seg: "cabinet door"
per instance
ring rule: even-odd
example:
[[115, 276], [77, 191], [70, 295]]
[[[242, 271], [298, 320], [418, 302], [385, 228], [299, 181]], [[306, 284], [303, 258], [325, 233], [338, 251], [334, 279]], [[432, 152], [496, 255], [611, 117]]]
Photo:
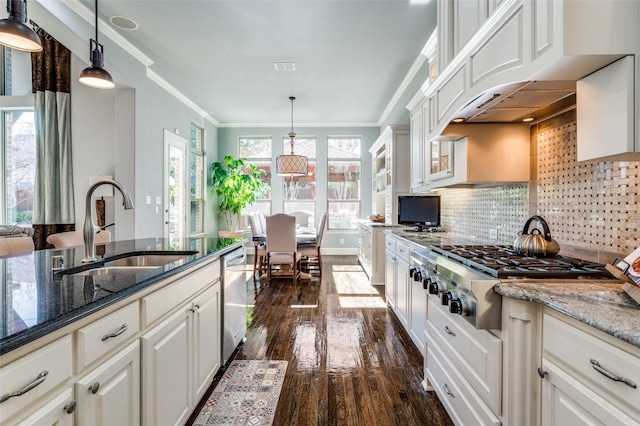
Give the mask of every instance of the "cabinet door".
[[422, 108], [418, 107], [411, 115], [411, 132], [410, 136], [411, 144], [411, 161], [410, 165], [411, 177], [411, 187], [413, 188], [421, 186], [423, 182], [422, 146], [422, 133], [423, 125]]
[[631, 426], [640, 424], [637, 414], [632, 417], [617, 408], [623, 404], [614, 405], [580, 382], [554, 363], [543, 358], [543, 368], [547, 373], [542, 385], [542, 425], [570, 425], [575, 426], [584, 425]]
[[72, 426], [74, 417], [72, 408], [69, 408], [72, 401], [72, 388], [67, 388], [48, 403], [24, 420], [16, 424], [16, 426]]
[[410, 328], [409, 319], [409, 302], [410, 298], [409, 275], [409, 265], [405, 260], [398, 258], [396, 265], [397, 304], [396, 314], [408, 332]]
[[114, 425], [140, 425], [140, 346], [140, 342], [136, 341], [93, 370], [76, 383], [75, 388], [77, 403], [77, 420], [79, 425], [107, 426]]
[[188, 304], [162, 322], [142, 337], [142, 419], [144, 425], [154, 426], [182, 424], [189, 417], [192, 404], [192, 354], [191, 350], [192, 344], [192, 319]]
[[425, 355], [426, 336], [425, 334], [427, 311], [427, 295], [421, 281], [416, 281], [410, 280], [411, 291], [410, 300], [411, 325], [410, 336], [422, 354]]
[[396, 286], [395, 263], [395, 255], [393, 251], [387, 250], [385, 258], [385, 291], [386, 301], [388, 306], [395, 311], [396, 309]]
[[194, 327], [194, 348], [193, 353], [195, 401], [198, 402], [210, 384], [213, 377], [220, 367], [221, 351], [220, 343], [221, 339], [220, 335], [221, 331], [221, 314], [220, 283], [216, 282], [213, 286], [208, 289], [194, 301], [193, 323]]

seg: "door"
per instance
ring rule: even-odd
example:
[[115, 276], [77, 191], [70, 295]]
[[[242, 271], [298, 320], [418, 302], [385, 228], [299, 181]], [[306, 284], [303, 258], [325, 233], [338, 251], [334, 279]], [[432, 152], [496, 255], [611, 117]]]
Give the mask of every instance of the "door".
[[73, 426], [74, 413], [75, 407], [75, 401], [73, 401], [71, 388], [66, 388], [53, 399], [24, 420], [16, 424], [16, 426]]
[[193, 312], [194, 336], [194, 351], [193, 349], [194, 363], [195, 397], [194, 401], [199, 401], [202, 396], [209, 386], [214, 376], [220, 367], [221, 350], [220, 345], [221, 340], [220, 333], [221, 328], [212, 325], [221, 323], [221, 305], [220, 282], [218, 281], [194, 300]]
[[140, 424], [140, 343], [136, 341], [130, 345], [92, 371], [77, 382], [75, 390], [77, 401], [77, 424], [82, 425], [108, 426], [113, 425], [131, 426]]
[[187, 204], [188, 200], [187, 183], [188, 170], [187, 167], [187, 140], [170, 131], [164, 130], [164, 174], [163, 178], [164, 186], [164, 237], [169, 239], [171, 247], [181, 248], [180, 243], [187, 235]]

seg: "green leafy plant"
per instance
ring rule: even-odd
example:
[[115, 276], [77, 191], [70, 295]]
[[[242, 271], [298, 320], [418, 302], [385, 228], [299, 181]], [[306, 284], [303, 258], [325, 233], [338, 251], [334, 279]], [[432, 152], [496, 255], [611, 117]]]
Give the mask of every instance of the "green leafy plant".
[[218, 197], [218, 212], [220, 216], [226, 218], [227, 230], [236, 230], [239, 226], [239, 216], [245, 207], [249, 205], [255, 201], [256, 195], [265, 190], [266, 185], [261, 179], [265, 172], [261, 170], [254, 164], [245, 163], [242, 159], [237, 159], [231, 156], [225, 156], [223, 162], [215, 162], [211, 164], [211, 186]]

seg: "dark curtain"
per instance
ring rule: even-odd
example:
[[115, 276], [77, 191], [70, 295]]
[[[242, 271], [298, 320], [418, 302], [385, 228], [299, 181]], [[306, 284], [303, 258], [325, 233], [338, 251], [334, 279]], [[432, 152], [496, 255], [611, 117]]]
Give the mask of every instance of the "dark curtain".
[[32, 90], [35, 95], [35, 116], [37, 145], [36, 174], [33, 223], [35, 249], [50, 248], [46, 242], [47, 236], [53, 233], [75, 230], [75, 213], [73, 185], [70, 106], [71, 98], [70, 90], [71, 82], [71, 55], [68, 49], [40, 28], [38, 32], [42, 42], [43, 51], [32, 54], [32, 73], [33, 79]]

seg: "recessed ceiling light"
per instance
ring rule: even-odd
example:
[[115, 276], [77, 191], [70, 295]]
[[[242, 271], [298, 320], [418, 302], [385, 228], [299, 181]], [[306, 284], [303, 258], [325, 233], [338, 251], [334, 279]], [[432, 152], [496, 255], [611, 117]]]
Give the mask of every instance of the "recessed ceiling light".
[[274, 66], [277, 72], [278, 71], [295, 71], [295, 63], [291, 62], [274, 62]]
[[464, 120], [464, 118], [456, 118], [452, 120], [452, 122], [457, 123], [463, 122]]
[[110, 22], [115, 26], [122, 29], [127, 30], [134, 30], [138, 29], [138, 25], [136, 22], [129, 18], [122, 16], [114, 16], [110, 17]]
[[534, 118], [532, 117], [526, 117], [528, 118], [523, 118], [522, 121], [525, 122], [530, 122], [534, 120]]

